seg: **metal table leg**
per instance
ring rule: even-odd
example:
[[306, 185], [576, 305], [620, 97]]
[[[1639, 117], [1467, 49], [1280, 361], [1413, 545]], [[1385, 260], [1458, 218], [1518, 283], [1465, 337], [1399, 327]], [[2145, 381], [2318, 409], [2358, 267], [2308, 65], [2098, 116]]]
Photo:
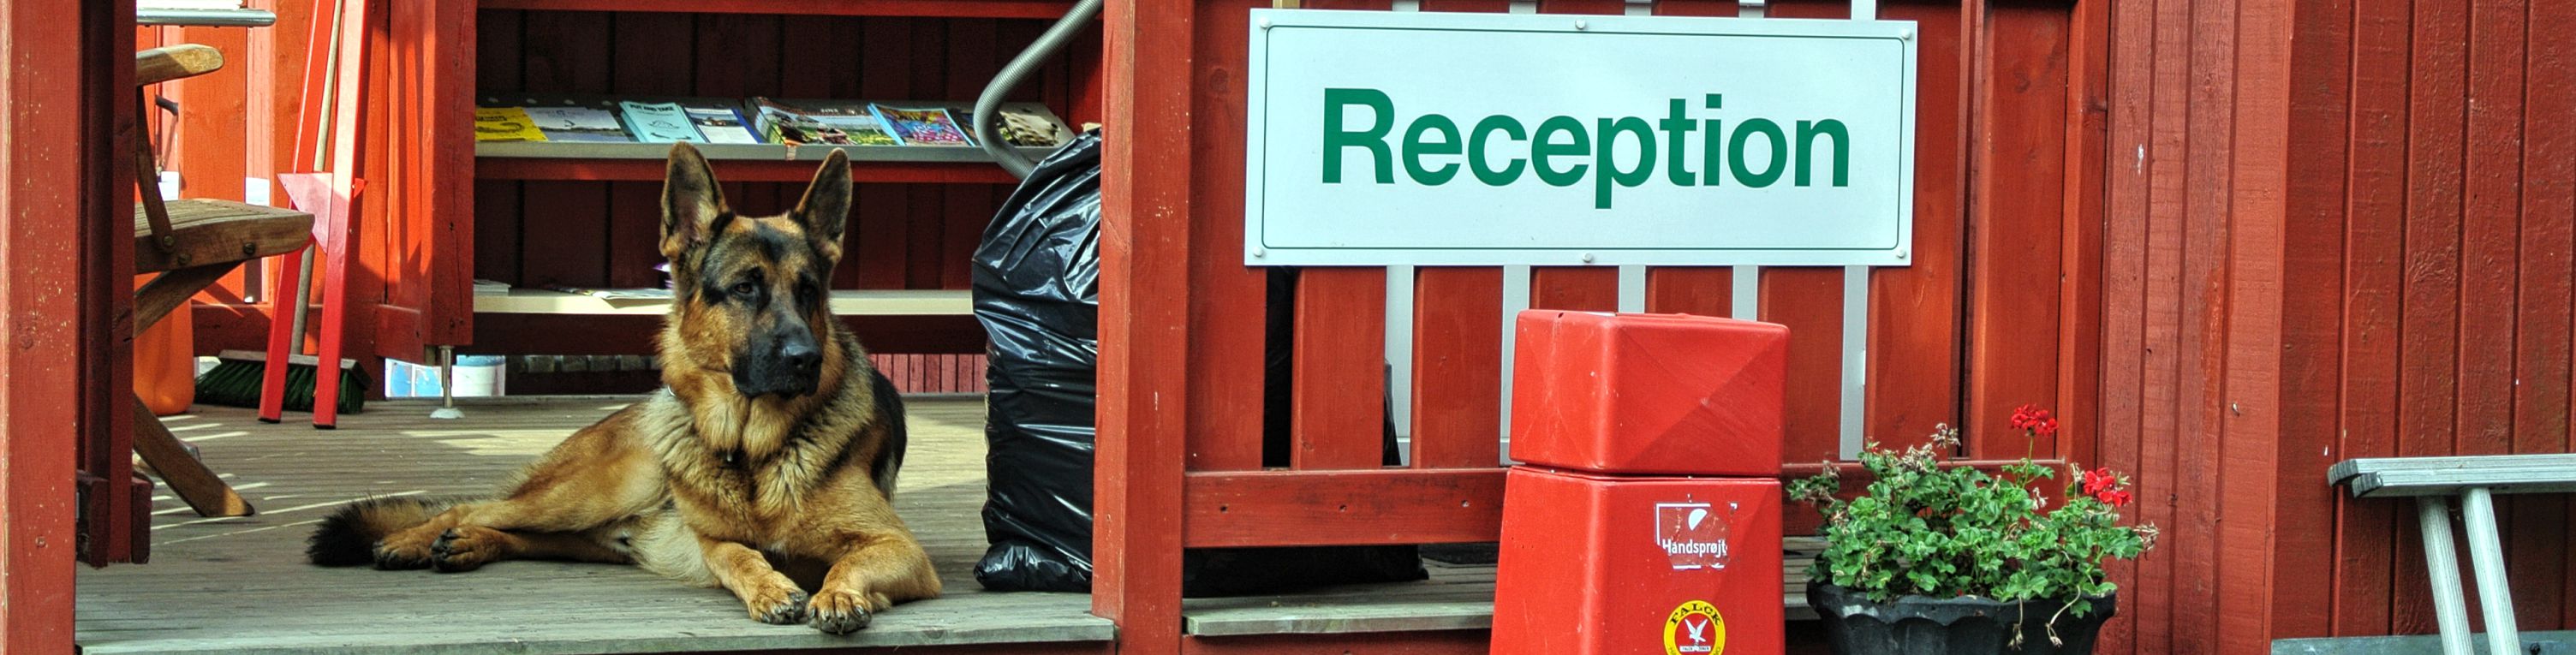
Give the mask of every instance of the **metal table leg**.
[[2491, 655], [2519, 655], [2522, 651], [2497, 529], [2491, 493], [2488, 488], [2479, 487], [2466, 490], [2463, 499], [2463, 518], [2487, 635], [2487, 652]]
[[2427, 495], [2418, 497], [2421, 531], [2444, 655], [2472, 655], [2472, 639], [2453, 540], [2447, 500], [2441, 496]]

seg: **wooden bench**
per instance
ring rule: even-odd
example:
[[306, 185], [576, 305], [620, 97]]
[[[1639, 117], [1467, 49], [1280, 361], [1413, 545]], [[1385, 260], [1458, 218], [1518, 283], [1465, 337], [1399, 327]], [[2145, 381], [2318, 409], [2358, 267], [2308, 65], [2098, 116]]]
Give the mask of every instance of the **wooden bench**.
[[2472, 456], [2347, 459], [2329, 468], [2328, 483], [2347, 487], [2355, 498], [2413, 497], [2417, 500], [2425, 555], [2431, 580], [2443, 652], [2447, 655], [2469, 655], [2473, 645], [2451, 532], [2448, 497], [2459, 496], [2486, 627], [2486, 651], [2492, 655], [2514, 655], [2524, 652], [2516, 627], [2491, 496], [2509, 493], [2564, 493], [2576, 490], [2576, 453]]

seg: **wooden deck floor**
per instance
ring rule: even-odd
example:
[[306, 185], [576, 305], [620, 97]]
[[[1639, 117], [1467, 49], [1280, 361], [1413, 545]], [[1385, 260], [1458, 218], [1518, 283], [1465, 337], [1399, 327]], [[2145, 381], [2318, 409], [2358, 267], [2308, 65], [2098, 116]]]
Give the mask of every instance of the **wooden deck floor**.
[[752, 622], [736, 599], [719, 590], [682, 587], [632, 567], [544, 562], [505, 562], [465, 574], [318, 568], [302, 562], [303, 541], [318, 518], [337, 505], [365, 496], [489, 493], [505, 475], [567, 434], [623, 405], [627, 399], [555, 398], [467, 403], [462, 421], [428, 420], [429, 403], [385, 402], [343, 419], [337, 431], [317, 431], [303, 424], [260, 425], [247, 410], [212, 408], [166, 421], [260, 510], [254, 518], [201, 520], [174, 499], [157, 498], [152, 563], [81, 572], [76, 639], [86, 653], [336, 653], [387, 650], [421, 653], [644, 652], [1107, 640], [1115, 634], [1110, 622], [1088, 615], [1089, 597], [1078, 594], [982, 593], [968, 571], [985, 545], [978, 512], [984, 498], [981, 402], [975, 399], [926, 399], [911, 403], [912, 444], [897, 505], [941, 568], [949, 597], [899, 606], [854, 636], [832, 637], [802, 626], [772, 626]]
[[[858, 633], [836, 638], [802, 627], [753, 623], [736, 600], [720, 590], [682, 587], [631, 567], [547, 562], [503, 562], [467, 574], [315, 568], [302, 562], [303, 541], [319, 517], [340, 504], [367, 496], [485, 494], [525, 461], [630, 399], [551, 397], [463, 400], [464, 420], [429, 420], [429, 402], [384, 402], [342, 419], [339, 431], [318, 431], [300, 423], [262, 425], [246, 410], [211, 407], [166, 421], [260, 510], [256, 517], [202, 520], [173, 498], [157, 498], [152, 562], [80, 573], [76, 638], [85, 653], [629, 653], [1104, 641], [1114, 638], [1113, 624], [1088, 614], [1089, 598], [1081, 594], [983, 593], [969, 572], [985, 545], [979, 514], [985, 493], [982, 406], [978, 397], [911, 400], [911, 447], [897, 504], [943, 573], [948, 597], [898, 606]], [[1485, 628], [1491, 625], [1493, 568], [1430, 563], [1430, 581], [1347, 587], [1283, 596], [1186, 600], [1186, 631], [1205, 636]], [[1793, 555], [1787, 596], [1793, 619], [1809, 617], [1801, 597], [1804, 559]]]

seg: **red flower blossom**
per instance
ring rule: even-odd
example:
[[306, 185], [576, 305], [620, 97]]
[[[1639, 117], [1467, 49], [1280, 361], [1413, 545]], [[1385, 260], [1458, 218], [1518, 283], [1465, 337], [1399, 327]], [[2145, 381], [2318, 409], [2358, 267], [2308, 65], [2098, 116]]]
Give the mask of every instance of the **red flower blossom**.
[[2099, 468], [2082, 473], [2082, 493], [2086, 495], [2098, 496], [2112, 487], [2116, 480], [2112, 473], [2106, 468]]
[[2028, 429], [2036, 426], [2035, 414], [2044, 415], [2044, 411], [2039, 409], [2034, 405], [2025, 405], [2017, 407], [2008, 424], [2015, 429]]
[[2098, 499], [2116, 508], [2127, 505], [2131, 500], [2131, 494], [2124, 490], [2109, 490], [2096, 497]]

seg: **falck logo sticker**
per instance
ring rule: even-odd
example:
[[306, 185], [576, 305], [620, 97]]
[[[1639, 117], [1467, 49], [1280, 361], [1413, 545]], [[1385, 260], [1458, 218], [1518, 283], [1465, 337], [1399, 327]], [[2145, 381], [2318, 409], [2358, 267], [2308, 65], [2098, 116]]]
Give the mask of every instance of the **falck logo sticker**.
[[1662, 630], [1665, 655], [1718, 655], [1724, 651], [1726, 632], [1725, 622], [1716, 607], [1706, 601], [1692, 600], [1679, 605], [1669, 616]]
[[1732, 509], [1722, 511], [1705, 502], [1681, 502], [1677, 503], [1657, 503], [1656, 508], [1656, 544], [1667, 554], [1671, 567], [1676, 570], [1724, 569], [1732, 562], [1728, 540], [1730, 532], [1729, 520]]

